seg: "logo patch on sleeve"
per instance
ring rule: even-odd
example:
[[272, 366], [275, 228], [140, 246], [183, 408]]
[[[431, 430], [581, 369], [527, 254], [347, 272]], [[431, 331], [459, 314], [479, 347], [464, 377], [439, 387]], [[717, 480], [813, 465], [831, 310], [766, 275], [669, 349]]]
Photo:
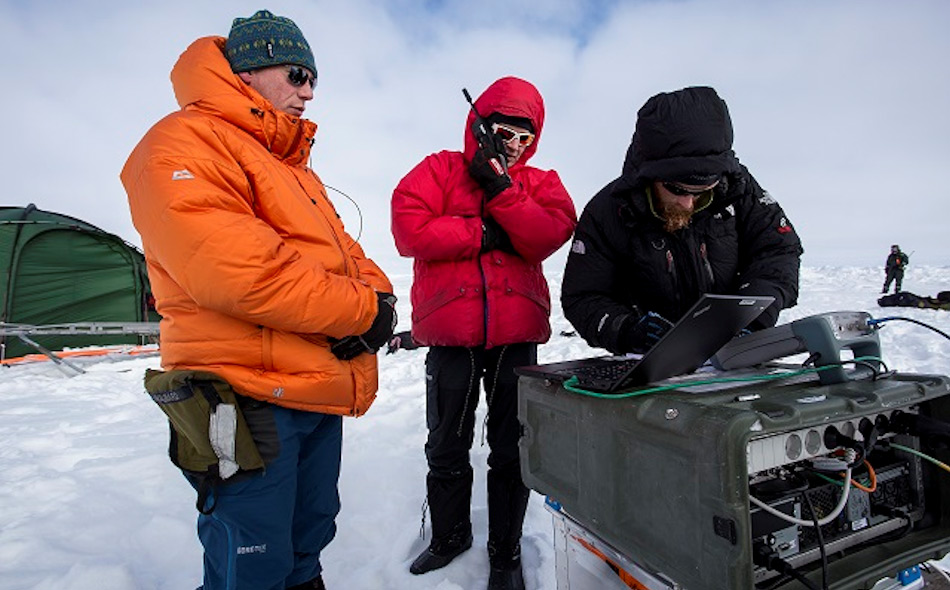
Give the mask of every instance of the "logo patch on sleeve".
[[187, 169], [183, 169], [181, 170], [177, 170], [173, 171], [172, 176], [173, 181], [177, 180], [181, 180], [194, 179], [194, 175]]
[[571, 250], [573, 253], [582, 254], [580, 255], [586, 254], [586, 246], [581, 240], [577, 239], [572, 243]]

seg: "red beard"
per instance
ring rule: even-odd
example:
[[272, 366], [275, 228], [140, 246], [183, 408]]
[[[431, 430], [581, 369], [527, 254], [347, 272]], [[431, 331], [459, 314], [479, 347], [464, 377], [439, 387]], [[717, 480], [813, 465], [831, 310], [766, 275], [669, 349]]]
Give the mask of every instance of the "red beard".
[[671, 233], [688, 226], [690, 222], [693, 212], [692, 207], [686, 208], [674, 203], [661, 203], [660, 212], [664, 222], [664, 226], [665, 230]]

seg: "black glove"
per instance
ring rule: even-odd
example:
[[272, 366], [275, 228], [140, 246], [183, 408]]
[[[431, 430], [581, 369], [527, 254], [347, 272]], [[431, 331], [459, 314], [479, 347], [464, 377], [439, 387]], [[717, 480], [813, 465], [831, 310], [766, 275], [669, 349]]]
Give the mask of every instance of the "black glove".
[[494, 154], [490, 148], [483, 146], [478, 148], [468, 168], [469, 173], [472, 177], [481, 187], [489, 200], [512, 185], [512, 181], [507, 172], [507, 168], [504, 149]]
[[622, 328], [619, 337], [619, 344], [622, 352], [630, 352], [643, 353], [651, 348], [673, 327], [672, 323], [654, 312], [647, 312], [637, 320], [628, 320]]
[[413, 350], [419, 348], [419, 345], [415, 343], [411, 335], [411, 331], [405, 331], [394, 334], [393, 336], [389, 341], [386, 354], [392, 354], [400, 350]]
[[483, 232], [480, 252], [486, 252], [492, 250], [502, 250], [511, 253], [516, 253], [509, 237], [503, 228], [493, 219], [489, 217], [482, 220], [482, 224]]
[[392, 338], [397, 322], [397, 317], [395, 309], [396, 297], [389, 293], [377, 292], [378, 302], [378, 312], [369, 330], [360, 335], [349, 336], [332, 342], [331, 351], [336, 357], [342, 360], [351, 360], [360, 354], [366, 352], [374, 354]]

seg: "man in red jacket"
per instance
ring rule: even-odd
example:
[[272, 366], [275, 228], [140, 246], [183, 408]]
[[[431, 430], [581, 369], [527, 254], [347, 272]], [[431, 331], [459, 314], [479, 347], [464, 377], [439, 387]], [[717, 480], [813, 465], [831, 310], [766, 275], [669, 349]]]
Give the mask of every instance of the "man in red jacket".
[[[427, 424], [429, 432], [425, 450], [428, 463], [427, 494], [432, 526], [432, 542], [409, 568], [416, 575], [443, 567], [473, 544], [470, 505], [473, 471], [468, 457], [473, 438], [479, 379], [483, 380], [487, 402], [489, 549], [491, 569], [488, 589], [524, 588], [520, 557], [520, 536], [529, 494], [521, 479], [518, 454], [517, 381], [513, 368], [536, 363], [537, 345], [550, 337], [550, 298], [541, 263], [569, 239], [577, 222], [573, 203], [557, 174], [526, 165], [537, 149], [544, 121], [544, 103], [537, 89], [527, 81], [508, 76], [496, 81], [475, 101], [475, 110], [486, 119], [478, 122], [475, 111], [469, 112], [464, 131], [464, 151], [443, 151], [428, 156], [405, 176], [394, 191], [392, 203], [392, 229], [399, 254], [414, 258], [414, 280], [411, 293], [414, 342], [430, 347], [426, 360]], [[488, 132], [480, 144], [475, 131], [483, 129]]]

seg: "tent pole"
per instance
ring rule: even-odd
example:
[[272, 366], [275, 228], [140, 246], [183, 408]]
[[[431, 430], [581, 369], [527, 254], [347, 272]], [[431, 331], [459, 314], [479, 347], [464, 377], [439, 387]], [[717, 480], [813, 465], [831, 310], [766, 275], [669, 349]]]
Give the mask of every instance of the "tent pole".
[[85, 373], [85, 370], [78, 366], [66, 360], [59, 357], [54, 353], [31, 339], [24, 334], [18, 333], [15, 335], [27, 344], [31, 346], [52, 360], [59, 368], [63, 365], [75, 371], [79, 374]]

